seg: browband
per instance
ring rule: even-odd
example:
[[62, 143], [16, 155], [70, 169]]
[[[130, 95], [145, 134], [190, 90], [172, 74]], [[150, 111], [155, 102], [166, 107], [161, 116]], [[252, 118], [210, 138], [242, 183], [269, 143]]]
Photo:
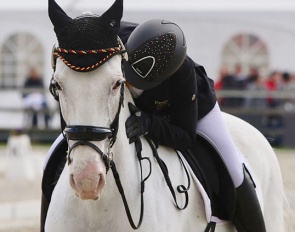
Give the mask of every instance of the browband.
[[[91, 71], [97, 68], [108, 60], [114, 55], [118, 53], [121, 53], [123, 59], [128, 60], [128, 55], [126, 51], [125, 47], [122, 41], [118, 36], [117, 39], [119, 47], [105, 48], [106, 49], [80, 50], [68, 49], [57, 47], [54, 44], [52, 51], [52, 57], [51, 61], [53, 70], [55, 71], [56, 62], [56, 58], [60, 58], [68, 67], [76, 71], [84, 72]], [[108, 53], [108, 54], [96, 63], [92, 65], [84, 67], [80, 67], [72, 64], [61, 54], [85, 55], [93, 55], [98, 54], [100, 53]]]

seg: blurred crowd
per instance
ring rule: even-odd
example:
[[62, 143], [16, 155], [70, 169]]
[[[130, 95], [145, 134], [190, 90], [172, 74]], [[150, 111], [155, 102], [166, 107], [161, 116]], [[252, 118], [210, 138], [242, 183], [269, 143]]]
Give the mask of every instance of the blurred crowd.
[[228, 93], [235, 93], [231, 95], [221, 95], [218, 100], [221, 106], [226, 107], [236, 107], [259, 108], [281, 108], [287, 111], [291, 111], [295, 110], [295, 100], [294, 96], [295, 84], [295, 74], [287, 72], [274, 70], [266, 76], [261, 75], [258, 67], [251, 67], [249, 73], [246, 75], [242, 73], [241, 65], [236, 65], [234, 71], [230, 73], [227, 66], [222, 66], [219, 73], [219, 77], [215, 82], [215, 90], [223, 90]]
[[44, 93], [45, 87], [43, 82], [43, 78], [39, 72], [36, 68], [32, 67], [29, 71], [28, 75], [26, 77], [23, 87], [23, 91], [22, 95], [25, 109], [26, 110], [27, 118], [25, 128], [40, 128], [49, 127], [50, 116], [48, 110], [48, 106], [46, 98]]

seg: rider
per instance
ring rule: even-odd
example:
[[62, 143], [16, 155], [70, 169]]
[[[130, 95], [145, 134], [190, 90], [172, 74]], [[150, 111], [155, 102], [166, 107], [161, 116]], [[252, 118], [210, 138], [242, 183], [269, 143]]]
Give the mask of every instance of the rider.
[[129, 105], [131, 115], [126, 122], [126, 133], [130, 143], [134, 142], [139, 137], [146, 134], [155, 141], [162, 145], [168, 146], [180, 150], [192, 149], [196, 144], [196, 132], [200, 133], [213, 143], [223, 158], [231, 176], [235, 187], [237, 197], [234, 224], [238, 231], [259, 232], [266, 231], [263, 217], [253, 183], [244, 165], [244, 159], [234, 142], [223, 119], [215, 94], [213, 82], [207, 75], [204, 68], [193, 61], [186, 53], [186, 43], [184, 35], [179, 26], [172, 22], [153, 18], [139, 25], [127, 22], [121, 22], [119, 35], [126, 47], [129, 59], [124, 65], [125, 76], [131, 93], [137, 106]]

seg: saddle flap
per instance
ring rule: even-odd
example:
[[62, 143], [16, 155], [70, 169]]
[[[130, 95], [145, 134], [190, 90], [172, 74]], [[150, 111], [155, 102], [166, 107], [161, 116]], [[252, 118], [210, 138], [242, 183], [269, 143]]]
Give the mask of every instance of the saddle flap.
[[191, 167], [194, 173], [200, 182], [203, 186], [207, 194], [211, 201], [212, 216], [217, 217], [222, 220], [230, 220], [233, 218], [235, 206], [236, 198], [236, 193], [234, 185], [232, 179], [226, 166], [220, 154], [210, 142], [200, 134], [197, 134], [197, 145], [192, 149], [186, 152], [183, 152], [183, 155]]

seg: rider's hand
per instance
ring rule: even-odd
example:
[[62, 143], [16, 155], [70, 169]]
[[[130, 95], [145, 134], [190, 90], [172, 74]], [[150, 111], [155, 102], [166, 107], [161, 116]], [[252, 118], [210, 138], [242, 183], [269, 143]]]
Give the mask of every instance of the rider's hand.
[[141, 111], [135, 106], [131, 103], [128, 103], [129, 110], [131, 114], [125, 123], [126, 130], [126, 134], [129, 139], [130, 144], [136, 141], [139, 137], [148, 133], [151, 126], [151, 116], [146, 113], [142, 111]]

